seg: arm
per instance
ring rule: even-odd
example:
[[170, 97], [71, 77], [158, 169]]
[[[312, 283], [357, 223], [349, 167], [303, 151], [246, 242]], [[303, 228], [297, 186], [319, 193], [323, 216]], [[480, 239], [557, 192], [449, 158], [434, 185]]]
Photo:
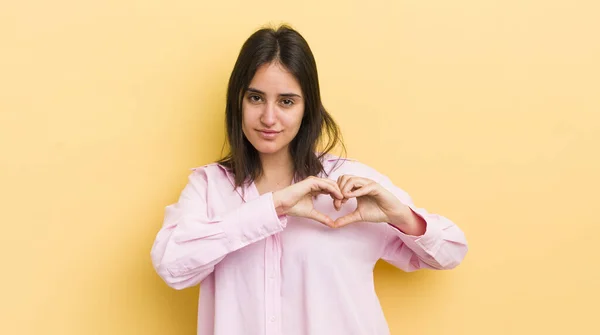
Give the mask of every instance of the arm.
[[283, 230], [287, 222], [286, 217], [277, 215], [273, 201], [272, 193], [267, 193], [253, 200], [243, 204], [220, 218], [209, 219], [207, 213], [207, 177], [203, 169], [198, 169], [190, 175], [188, 183], [183, 190], [177, 203], [167, 206], [163, 225], [157, 235], [151, 250], [152, 263], [159, 276], [172, 288], [181, 289], [197, 285], [214, 270], [214, 266], [218, 263], [229, 253], [274, 234]]
[[397, 197], [404, 206], [397, 217], [390, 218], [388, 233], [382, 259], [407, 272], [423, 269], [436, 269], [441, 270], [454, 268], [462, 262], [468, 250], [467, 242], [464, 234], [458, 226], [446, 217], [430, 213], [424, 209], [416, 207], [408, 194], [393, 184], [389, 178], [381, 175], [380, 184]]

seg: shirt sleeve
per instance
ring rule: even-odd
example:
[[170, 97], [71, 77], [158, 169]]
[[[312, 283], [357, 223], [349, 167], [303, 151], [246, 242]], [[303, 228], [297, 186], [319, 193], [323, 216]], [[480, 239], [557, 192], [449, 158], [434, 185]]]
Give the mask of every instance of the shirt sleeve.
[[388, 230], [382, 259], [395, 266], [407, 272], [423, 269], [433, 269], [442, 270], [455, 268], [462, 262], [468, 250], [468, 245], [463, 231], [451, 220], [441, 215], [430, 213], [425, 209], [416, 207], [411, 198], [405, 191], [394, 185], [388, 177], [379, 174], [379, 183], [395, 195], [417, 215], [424, 219], [426, 223], [426, 232], [420, 236], [415, 236], [406, 234], [392, 224], [388, 223]]
[[285, 228], [287, 221], [286, 217], [277, 215], [273, 202], [272, 193], [266, 193], [251, 201], [244, 203], [237, 208], [218, 218], [209, 218], [207, 214], [207, 177], [204, 169], [197, 169], [188, 177], [188, 181], [177, 202], [166, 207], [163, 225], [157, 234], [151, 250], [151, 257], [153, 266], [160, 277], [172, 288], [181, 289], [197, 285], [213, 271], [216, 264], [220, 262], [227, 254], [281, 231]]

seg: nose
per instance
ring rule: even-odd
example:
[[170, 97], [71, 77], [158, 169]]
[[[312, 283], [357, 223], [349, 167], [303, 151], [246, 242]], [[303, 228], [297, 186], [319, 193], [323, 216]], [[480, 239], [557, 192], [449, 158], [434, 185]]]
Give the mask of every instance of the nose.
[[273, 104], [269, 103], [265, 104], [264, 103], [264, 107], [260, 120], [266, 127], [271, 127], [276, 124], [277, 117], [276, 112], [276, 108]]

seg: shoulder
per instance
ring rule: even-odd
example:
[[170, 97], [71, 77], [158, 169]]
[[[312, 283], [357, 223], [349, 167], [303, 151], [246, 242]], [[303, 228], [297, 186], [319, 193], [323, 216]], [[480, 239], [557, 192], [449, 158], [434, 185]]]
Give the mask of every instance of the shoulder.
[[329, 177], [331, 179], [337, 179], [339, 176], [348, 174], [362, 177], [372, 179], [378, 182], [385, 178], [381, 173], [371, 166], [355, 158], [344, 158], [330, 154], [325, 154], [322, 159], [323, 165], [325, 172]]
[[228, 171], [229, 169], [222, 165], [217, 162], [211, 162], [213, 163], [209, 163], [202, 165], [190, 168], [189, 170], [190, 170], [195, 173], [195, 172], [204, 173], [211, 172], [215, 172], [219, 171], [224, 172]]
[[226, 167], [216, 162], [212, 162], [204, 165], [193, 167], [189, 169], [191, 171], [189, 177], [190, 180], [201, 180], [205, 182], [216, 182], [225, 181], [229, 182], [232, 177], [232, 171]]

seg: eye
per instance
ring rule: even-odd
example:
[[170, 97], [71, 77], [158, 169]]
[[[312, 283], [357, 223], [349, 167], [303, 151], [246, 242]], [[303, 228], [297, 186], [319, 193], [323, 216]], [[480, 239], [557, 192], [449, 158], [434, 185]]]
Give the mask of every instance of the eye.
[[263, 99], [258, 95], [253, 94], [248, 96], [249, 101], [255, 103], [259, 102]]
[[294, 103], [295, 102], [291, 99], [285, 99], [281, 101], [284, 106], [292, 106]]

